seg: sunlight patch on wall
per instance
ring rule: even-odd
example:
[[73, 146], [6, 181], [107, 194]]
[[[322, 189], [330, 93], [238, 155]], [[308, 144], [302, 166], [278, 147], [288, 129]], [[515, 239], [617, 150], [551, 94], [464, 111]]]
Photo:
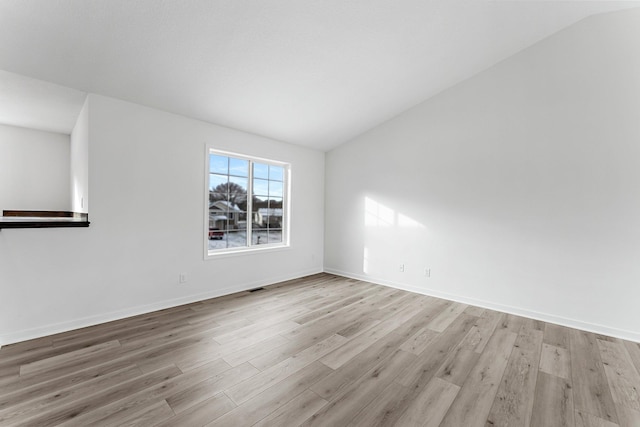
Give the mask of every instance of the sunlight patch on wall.
[[426, 227], [420, 222], [381, 203], [369, 197], [364, 197], [364, 244], [362, 256], [362, 272], [367, 275], [379, 273], [379, 270], [384, 269], [386, 264], [389, 260], [389, 252], [394, 253], [403, 249], [398, 246], [407, 241], [424, 241]]
[[392, 209], [368, 197], [365, 197], [364, 224], [368, 227], [381, 227], [424, 228], [426, 227], [417, 221], [401, 213], [398, 213]]
[[394, 219], [395, 213], [392, 209], [380, 204], [372, 199], [365, 197], [365, 226], [370, 227], [390, 227], [394, 225]]
[[365, 274], [369, 273], [369, 252], [368, 247], [365, 246], [363, 252], [363, 271]]

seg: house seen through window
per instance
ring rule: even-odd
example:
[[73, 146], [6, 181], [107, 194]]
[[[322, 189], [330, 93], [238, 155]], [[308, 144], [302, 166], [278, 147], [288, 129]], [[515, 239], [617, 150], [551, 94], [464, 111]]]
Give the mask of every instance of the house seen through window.
[[208, 193], [207, 250], [210, 254], [287, 245], [287, 208], [289, 164], [216, 151], [211, 149], [208, 154]]

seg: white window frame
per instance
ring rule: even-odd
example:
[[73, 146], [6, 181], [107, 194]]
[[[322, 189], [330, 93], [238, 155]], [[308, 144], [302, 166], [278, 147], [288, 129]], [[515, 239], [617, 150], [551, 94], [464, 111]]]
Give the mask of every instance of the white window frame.
[[[290, 197], [291, 167], [290, 163], [217, 149], [214, 144], [207, 144], [205, 154], [204, 215], [204, 230], [203, 234], [204, 242], [204, 260], [257, 252], [282, 250], [290, 247], [289, 233], [290, 221]], [[209, 250], [209, 196], [210, 174], [210, 154], [230, 157], [249, 161], [247, 197], [247, 246], [232, 248]], [[252, 232], [253, 174], [253, 162], [283, 167], [283, 202], [282, 241], [275, 243], [266, 243], [254, 246], [251, 241]]]

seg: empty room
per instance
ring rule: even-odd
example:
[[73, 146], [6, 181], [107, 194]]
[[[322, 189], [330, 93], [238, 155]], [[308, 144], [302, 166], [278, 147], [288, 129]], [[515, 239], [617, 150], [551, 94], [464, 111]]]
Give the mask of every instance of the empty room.
[[0, 0], [0, 426], [433, 426], [640, 427], [640, 1], [417, 0], [323, 1], [117, 0]]

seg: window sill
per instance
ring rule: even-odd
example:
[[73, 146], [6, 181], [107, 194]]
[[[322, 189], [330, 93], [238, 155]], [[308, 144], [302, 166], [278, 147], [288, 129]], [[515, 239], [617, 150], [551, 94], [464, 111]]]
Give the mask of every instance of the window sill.
[[205, 253], [205, 260], [211, 260], [224, 258], [263, 253], [271, 252], [286, 251], [291, 249], [291, 245], [279, 245], [277, 246], [270, 246], [258, 248], [254, 247], [250, 248], [244, 248], [236, 250], [218, 251]]

